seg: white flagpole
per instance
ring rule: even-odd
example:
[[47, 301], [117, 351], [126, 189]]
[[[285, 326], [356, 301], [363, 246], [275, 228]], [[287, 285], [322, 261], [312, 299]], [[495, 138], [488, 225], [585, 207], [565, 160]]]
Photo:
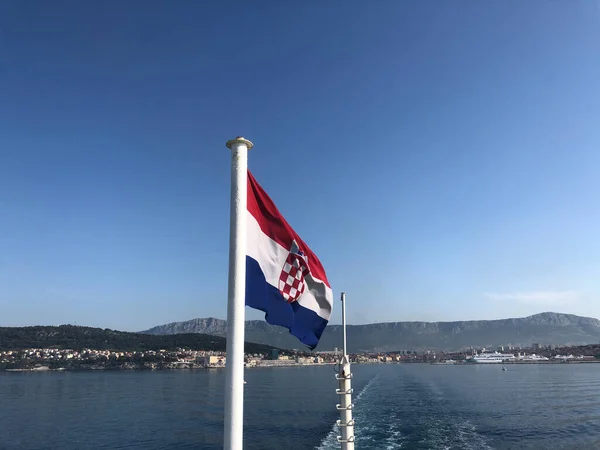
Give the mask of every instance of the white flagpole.
[[253, 146], [252, 142], [241, 137], [227, 141], [226, 145], [232, 151], [231, 168], [230, 232], [229, 257], [227, 323], [226, 348], [226, 368], [224, 422], [224, 450], [243, 450], [243, 412], [244, 390], [244, 343], [245, 309], [246, 243], [247, 177], [247, 153]]
[[340, 399], [340, 403], [335, 406], [340, 412], [340, 419], [336, 422], [341, 431], [341, 435], [337, 439], [340, 444], [342, 450], [354, 450], [355, 437], [354, 434], [354, 426], [352, 396], [353, 390], [351, 386], [352, 372], [351, 374], [350, 362], [347, 354], [346, 335], [346, 324], [345, 303], [346, 295], [343, 291], [341, 294], [342, 310], [343, 344], [343, 355], [338, 366], [340, 370], [336, 377], [338, 381], [338, 388], [336, 391]]

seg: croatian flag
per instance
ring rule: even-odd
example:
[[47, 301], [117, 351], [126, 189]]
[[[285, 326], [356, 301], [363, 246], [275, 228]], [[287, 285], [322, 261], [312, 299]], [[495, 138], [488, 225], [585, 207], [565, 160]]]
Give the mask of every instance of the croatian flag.
[[247, 193], [247, 242], [246, 265], [246, 305], [265, 312], [265, 318], [268, 323], [288, 328], [291, 334], [312, 349], [316, 347], [331, 315], [333, 304], [333, 294], [322, 265], [316, 256], [286, 221], [267, 194], [248, 170]]

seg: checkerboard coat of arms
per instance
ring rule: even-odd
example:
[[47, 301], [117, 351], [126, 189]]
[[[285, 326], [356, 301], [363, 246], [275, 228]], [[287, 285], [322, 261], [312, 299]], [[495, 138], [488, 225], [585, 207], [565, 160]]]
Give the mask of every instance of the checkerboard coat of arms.
[[305, 277], [309, 275], [310, 271], [306, 255], [300, 250], [295, 240], [294, 240], [280, 274], [279, 281], [279, 289], [285, 300], [289, 303], [296, 301], [300, 298], [305, 291], [306, 287]]

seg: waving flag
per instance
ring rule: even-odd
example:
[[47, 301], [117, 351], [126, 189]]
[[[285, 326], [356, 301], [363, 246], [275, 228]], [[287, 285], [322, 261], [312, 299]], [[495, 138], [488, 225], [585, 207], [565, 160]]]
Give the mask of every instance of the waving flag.
[[322, 265], [316, 256], [286, 221], [267, 194], [248, 170], [247, 193], [247, 242], [246, 265], [246, 305], [266, 313], [265, 318], [268, 323], [288, 328], [291, 334], [312, 349], [316, 347], [331, 315], [333, 304], [333, 294]]

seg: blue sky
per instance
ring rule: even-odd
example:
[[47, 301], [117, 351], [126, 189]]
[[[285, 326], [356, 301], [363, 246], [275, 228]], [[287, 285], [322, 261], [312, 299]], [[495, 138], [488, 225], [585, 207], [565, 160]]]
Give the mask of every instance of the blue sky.
[[[11, 0], [0, 2], [0, 326], [73, 323], [134, 331], [170, 321], [226, 315], [229, 208], [229, 155], [224, 142], [240, 134], [254, 141], [248, 166], [290, 222], [323, 262], [337, 299], [341, 290], [348, 292], [349, 322], [484, 319], [520, 316], [548, 310], [600, 317], [600, 151], [600, 8], [595, 1], [323, 2], [89, 2], [64, 1], [27, 3]], [[338, 301], [332, 322], [340, 322]], [[249, 319], [261, 316], [248, 310]]]

